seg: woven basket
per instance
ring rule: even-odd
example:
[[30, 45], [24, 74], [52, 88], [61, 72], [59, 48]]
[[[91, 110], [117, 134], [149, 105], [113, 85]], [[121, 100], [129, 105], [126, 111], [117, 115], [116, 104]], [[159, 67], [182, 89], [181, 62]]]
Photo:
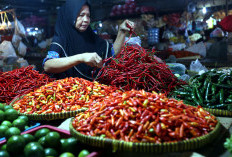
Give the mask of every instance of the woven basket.
[[[88, 109], [86, 108], [83, 107], [83, 108], [73, 111], [63, 112], [59, 113], [55, 113], [39, 114], [27, 114], [19, 112], [18, 113], [19, 115], [23, 115], [28, 117], [31, 120], [50, 120], [65, 119], [72, 117], [75, 117], [78, 113], [83, 112]], [[23, 98], [25, 95], [22, 96], [17, 98], [15, 98], [9, 105], [13, 106], [14, 103], [19, 100]]]
[[70, 132], [72, 136], [73, 136], [82, 142], [89, 145], [97, 147], [112, 149], [112, 151], [116, 151], [143, 152], [162, 153], [171, 152], [175, 152], [191, 150], [196, 149], [202, 147], [211, 142], [215, 139], [219, 133], [221, 128], [221, 125], [218, 121], [218, 123], [213, 131], [212, 131], [208, 134], [193, 139], [176, 142], [156, 144], [154, 143], [138, 143], [128, 142], [117, 140], [105, 138], [102, 138], [94, 136], [90, 136], [84, 135], [75, 130], [72, 125], [73, 119], [72, 119], [70, 123]]
[[216, 109], [204, 108], [204, 110], [205, 110], [216, 116], [222, 116], [231, 117], [232, 115], [232, 111], [224, 110]]

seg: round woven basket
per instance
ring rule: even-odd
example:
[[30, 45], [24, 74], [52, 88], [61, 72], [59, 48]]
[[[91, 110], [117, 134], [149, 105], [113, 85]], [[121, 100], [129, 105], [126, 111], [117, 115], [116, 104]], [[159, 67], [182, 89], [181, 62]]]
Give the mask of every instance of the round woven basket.
[[73, 136], [82, 142], [89, 145], [97, 147], [112, 149], [112, 151], [116, 151], [143, 152], [161, 153], [172, 152], [176, 152], [190, 150], [196, 149], [204, 146], [214, 140], [220, 132], [221, 126], [221, 125], [218, 121], [218, 123], [213, 131], [212, 131], [208, 134], [192, 139], [176, 142], [167, 143], [167, 142], [159, 144], [151, 143], [138, 143], [128, 142], [117, 140], [105, 138], [102, 138], [94, 136], [90, 136], [84, 135], [74, 129], [72, 123], [74, 119], [72, 119], [69, 126], [71, 135]]
[[[70, 111], [58, 113], [54, 113], [40, 114], [27, 114], [19, 112], [18, 113], [19, 115], [23, 115], [28, 117], [31, 120], [49, 120], [66, 119], [71, 117], [75, 117], [77, 113], [83, 112], [88, 109], [86, 108], [83, 107], [83, 108], [73, 111]], [[16, 98], [12, 101], [11, 102], [9, 105], [13, 106], [14, 103], [19, 100], [23, 98], [24, 96], [23, 94], [23, 96]]]
[[205, 110], [216, 116], [222, 116], [231, 117], [232, 115], [232, 111], [224, 110], [216, 109], [204, 108], [204, 110]]

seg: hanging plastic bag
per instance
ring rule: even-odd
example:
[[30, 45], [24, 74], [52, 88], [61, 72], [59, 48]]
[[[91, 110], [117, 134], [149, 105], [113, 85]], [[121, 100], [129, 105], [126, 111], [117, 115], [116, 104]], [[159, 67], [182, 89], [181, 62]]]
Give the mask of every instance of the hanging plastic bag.
[[2, 14], [1, 13], [1, 17], [2, 23], [1, 28], [2, 30], [6, 30], [7, 29], [7, 25], [5, 21], [6, 20], [5, 15], [4, 13], [4, 18]]
[[196, 61], [192, 61], [190, 65], [190, 71], [194, 71], [199, 73], [200, 74], [208, 71], [208, 69], [200, 63], [201, 62], [197, 59]]
[[16, 18], [15, 23], [15, 34], [17, 34], [23, 37], [25, 37], [26, 33], [25, 29], [21, 22]]

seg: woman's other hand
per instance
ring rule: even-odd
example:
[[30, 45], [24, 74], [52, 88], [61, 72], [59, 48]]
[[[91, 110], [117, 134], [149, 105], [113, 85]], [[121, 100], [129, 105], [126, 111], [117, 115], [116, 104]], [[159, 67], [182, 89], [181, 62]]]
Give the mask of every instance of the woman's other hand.
[[94, 67], [101, 68], [102, 66], [102, 58], [95, 52], [91, 53], [85, 53], [81, 54], [82, 59], [84, 63], [92, 67]]
[[132, 30], [134, 30], [135, 26], [135, 23], [129, 20], [124, 20], [126, 21], [122, 21], [124, 22], [120, 25], [119, 30], [120, 31], [124, 32], [128, 32]]

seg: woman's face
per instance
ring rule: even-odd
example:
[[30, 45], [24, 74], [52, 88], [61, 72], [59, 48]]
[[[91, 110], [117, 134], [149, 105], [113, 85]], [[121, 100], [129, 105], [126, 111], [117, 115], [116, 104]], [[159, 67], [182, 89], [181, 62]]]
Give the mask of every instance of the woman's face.
[[75, 26], [78, 31], [83, 32], [87, 29], [90, 23], [90, 14], [89, 7], [86, 5], [84, 5], [81, 10], [78, 16], [77, 17], [76, 23]]

